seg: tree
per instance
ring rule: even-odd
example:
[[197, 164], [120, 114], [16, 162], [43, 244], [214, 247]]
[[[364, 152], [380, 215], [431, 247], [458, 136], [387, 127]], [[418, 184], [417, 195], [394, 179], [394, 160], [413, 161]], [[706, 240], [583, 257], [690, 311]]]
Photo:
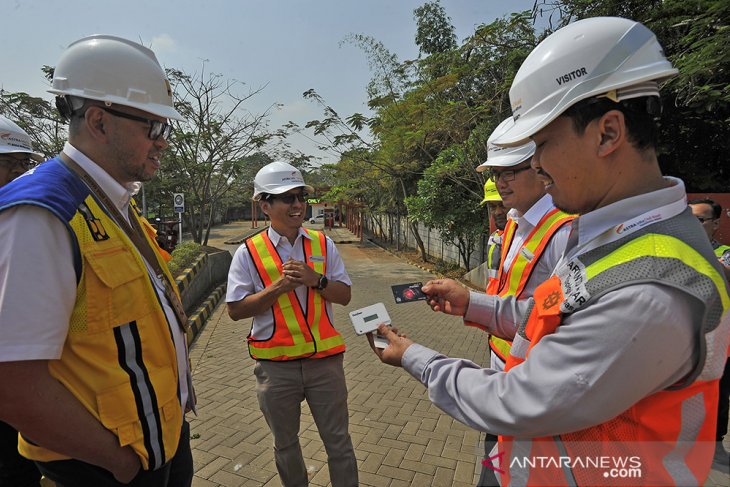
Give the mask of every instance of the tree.
[[[47, 158], [51, 158], [60, 153], [67, 137], [67, 125], [55, 108], [49, 101], [39, 97], [34, 97], [24, 92], [11, 93], [0, 88], [0, 113], [17, 124], [28, 133], [32, 141], [34, 151], [41, 153]], [[53, 69], [45, 65], [42, 69], [46, 78], [50, 80], [52, 77]]]
[[457, 40], [454, 28], [444, 9], [440, 4], [438, 0], [432, 2], [428, 2], [414, 10], [414, 18], [417, 28], [415, 42], [419, 49], [421, 54], [430, 55], [451, 51], [457, 47]]
[[[467, 218], [459, 205], [453, 204], [437, 207], [443, 212], [436, 221], [427, 216], [424, 208], [436, 208], [420, 186], [435, 164], [441, 188], [454, 188], [453, 195], [480, 195], [484, 181], [473, 169], [486, 158], [488, 134], [510, 113], [508, 90], [518, 67], [537, 42], [528, 11], [480, 27], [458, 48], [448, 18], [439, 3], [428, 3], [414, 12], [422, 38], [417, 40], [425, 57], [401, 63], [379, 42], [367, 36], [350, 36], [365, 51], [374, 73], [368, 88], [369, 106], [375, 114], [369, 118], [357, 113], [344, 119], [312, 90], [304, 94], [324, 106], [325, 118], [310, 122], [307, 127], [326, 139], [325, 148], [339, 151], [342, 156], [338, 165], [347, 168], [337, 172], [338, 176], [354, 178], [346, 183], [341, 181], [334, 189], [367, 205], [371, 213], [387, 198], [391, 201], [382, 211], [399, 216], [409, 216], [409, 224], [423, 259], [427, 260], [426, 250], [418, 232], [418, 220], [432, 222], [461, 247], [462, 259], [472, 252], [474, 223]], [[364, 127], [370, 128], [373, 143], [365, 142], [357, 131]], [[372, 199], [363, 194], [363, 188], [385, 194], [385, 198]], [[349, 170], [357, 158], [361, 171]], [[454, 172], [440, 170], [444, 164]], [[379, 177], [379, 187], [372, 184]], [[418, 211], [416, 219], [410, 211]]]
[[232, 190], [234, 181], [241, 178], [251, 178], [251, 168], [247, 166], [248, 156], [262, 149], [272, 138], [282, 135], [270, 133], [267, 127], [267, 116], [271, 108], [262, 114], [252, 114], [244, 109], [244, 103], [264, 88], [259, 88], [242, 95], [234, 92], [242, 83], [224, 79], [220, 74], [206, 73], [203, 61], [201, 72], [190, 75], [178, 70], [171, 69], [167, 72], [175, 93], [176, 107], [183, 117], [183, 121], [173, 121], [173, 132], [170, 149], [166, 152], [160, 176], [174, 179], [173, 190], [186, 194], [186, 207], [193, 210], [184, 214], [195, 241], [205, 245], [216, 213], [222, 210], [224, 196]]
[[730, 41], [729, 30], [730, 2], [712, 0], [564, 0], [558, 3], [544, 0], [536, 2], [536, 10], [548, 12], [558, 20], [558, 27], [578, 19], [602, 15], [626, 17], [643, 23], [655, 33], [667, 57], [679, 70], [679, 75], [666, 82], [661, 89], [664, 108], [660, 126], [660, 144], [657, 151], [659, 161], [664, 173], [682, 178], [689, 192], [724, 192], [730, 185], [730, 170], [726, 162], [730, 144]]
[[[464, 268], [469, 270], [471, 257], [481, 237], [487, 234], [489, 229], [484, 208], [480, 206], [481, 195], [472, 190], [471, 178], [464, 171], [464, 152], [460, 147], [456, 146], [442, 152], [436, 160], [426, 171], [418, 183], [418, 194], [406, 199], [410, 217], [438, 230], [443, 239], [456, 245]], [[467, 176], [462, 178], [454, 177], [459, 174]]]

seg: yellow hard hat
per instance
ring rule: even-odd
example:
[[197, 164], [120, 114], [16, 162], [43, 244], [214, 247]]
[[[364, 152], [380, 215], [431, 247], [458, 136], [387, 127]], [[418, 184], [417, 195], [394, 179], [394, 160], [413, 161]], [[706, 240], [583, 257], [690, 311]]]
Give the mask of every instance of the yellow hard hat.
[[484, 185], [484, 198], [480, 204], [483, 205], [490, 201], [497, 201], [501, 202], [503, 200], [497, 190], [496, 182], [488, 179]]

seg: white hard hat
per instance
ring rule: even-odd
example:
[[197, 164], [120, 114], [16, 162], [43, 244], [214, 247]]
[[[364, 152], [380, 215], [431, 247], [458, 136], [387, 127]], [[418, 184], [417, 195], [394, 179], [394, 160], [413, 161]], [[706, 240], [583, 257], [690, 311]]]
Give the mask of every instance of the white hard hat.
[[315, 189], [305, 184], [301, 172], [293, 166], [283, 161], [276, 161], [266, 165], [258, 171], [254, 179], [254, 191], [253, 200], [259, 200], [262, 193], [273, 194], [281, 194], [295, 188], [302, 187], [309, 193], [313, 193]]
[[31, 158], [41, 163], [44, 159], [42, 155], [33, 151], [30, 137], [23, 129], [13, 122], [0, 114], [0, 153], [28, 153]]
[[182, 120], [182, 116], [174, 107], [170, 84], [153, 51], [137, 43], [118, 37], [106, 35], [93, 35], [79, 40], [69, 45], [60, 58], [55, 68], [52, 84], [51, 93], [95, 100], [132, 107], [164, 118]]
[[513, 117], [509, 117], [500, 123], [490, 136], [487, 143], [488, 153], [487, 161], [476, 168], [477, 172], [482, 172], [486, 170], [490, 167], [508, 167], [517, 165], [532, 157], [536, 150], [536, 146], [534, 142], [530, 140], [526, 144], [515, 147], [506, 147], [495, 145], [494, 140], [498, 138], [513, 127], [515, 123]]
[[662, 48], [653, 32], [639, 22], [617, 17], [596, 17], [578, 21], [560, 29], [542, 41], [526, 58], [516, 75], [510, 90], [510, 98], [515, 126], [495, 141], [498, 145], [519, 146], [551, 122], [572, 105], [584, 99], [631, 87], [640, 89], [627, 90], [631, 95], [615, 98], [622, 99], [659, 94], [656, 83], [679, 73], [665, 57]]

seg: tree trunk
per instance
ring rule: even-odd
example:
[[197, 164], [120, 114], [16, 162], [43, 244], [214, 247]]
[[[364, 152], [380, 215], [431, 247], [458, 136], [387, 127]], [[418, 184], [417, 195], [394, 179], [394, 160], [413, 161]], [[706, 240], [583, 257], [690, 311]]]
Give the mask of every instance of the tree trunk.
[[214, 213], [215, 203], [210, 203], [210, 209], [208, 213], [208, 217], [205, 232], [205, 236], [201, 244], [205, 246], [208, 242], [211, 227], [212, 227], [214, 219]]
[[428, 256], [422, 239], [418, 231], [418, 221], [409, 221], [411, 229], [419, 249], [421, 256], [423, 262], [428, 262]]

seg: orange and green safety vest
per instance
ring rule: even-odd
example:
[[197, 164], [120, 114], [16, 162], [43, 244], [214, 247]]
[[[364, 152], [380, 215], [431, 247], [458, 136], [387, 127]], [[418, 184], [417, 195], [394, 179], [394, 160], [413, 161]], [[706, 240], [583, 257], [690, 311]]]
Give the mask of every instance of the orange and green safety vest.
[[[263, 339], [253, 337], [251, 332], [247, 338], [250, 356], [257, 360], [285, 361], [306, 358], [321, 358], [345, 352], [344, 340], [334, 327], [327, 313], [325, 300], [316, 288], [307, 288], [307, 310], [305, 314], [294, 290], [279, 296], [272, 308], [274, 320], [274, 330], [270, 337]], [[263, 285], [267, 287], [273, 284], [283, 273], [283, 264], [266, 230], [246, 240], [246, 245]], [[307, 264], [320, 274], [326, 275], [326, 238], [323, 233], [308, 229], [303, 229], [311, 237], [301, 239]]]

